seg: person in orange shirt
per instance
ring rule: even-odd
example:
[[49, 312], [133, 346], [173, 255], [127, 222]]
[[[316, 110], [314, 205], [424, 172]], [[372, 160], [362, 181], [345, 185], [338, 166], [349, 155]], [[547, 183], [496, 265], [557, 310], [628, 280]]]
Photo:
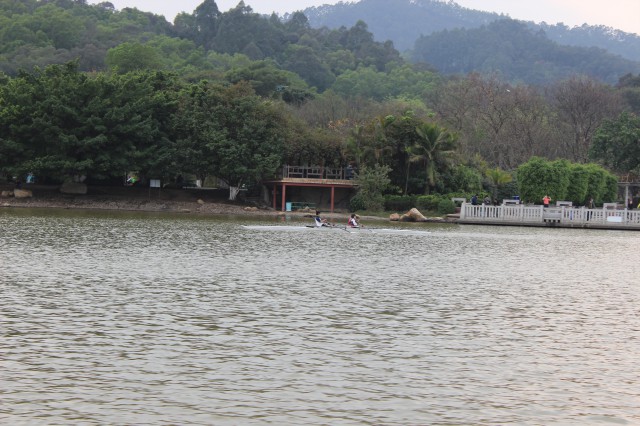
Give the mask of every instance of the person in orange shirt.
[[549, 207], [549, 206], [551, 199], [548, 195], [545, 195], [545, 196], [542, 201], [545, 208]]

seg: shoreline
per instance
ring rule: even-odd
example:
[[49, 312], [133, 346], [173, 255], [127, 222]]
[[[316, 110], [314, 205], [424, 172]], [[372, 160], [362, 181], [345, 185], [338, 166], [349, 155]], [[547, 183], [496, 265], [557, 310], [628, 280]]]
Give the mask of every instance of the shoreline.
[[[259, 207], [240, 201], [235, 202], [227, 200], [228, 190], [187, 188], [183, 189], [163, 189], [158, 191], [137, 187], [100, 187], [88, 186], [88, 194], [67, 194], [59, 192], [59, 186], [25, 185], [21, 189], [32, 191], [32, 198], [0, 197], [0, 208], [18, 208], [108, 211], [189, 214], [204, 216], [219, 216], [217, 215], [274, 218], [288, 216], [303, 218], [313, 218], [315, 211], [305, 210], [289, 212], [280, 211], [263, 205]], [[321, 216], [331, 222], [346, 223], [351, 213], [345, 209], [332, 212], [321, 211]], [[360, 219], [369, 222], [390, 222], [390, 212], [385, 212], [386, 216], [359, 215]], [[455, 220], [436, 217], [428, 219], [423, 223], [455, 223]], [[0, 184], [0, 191], [13, 191], [13, 185]]]
[[[92, 191], [86, 195], [79, 195], [63, 194], [52, 188], [22, 187], [33, 192], [33, 197], [28, 198], [0, 197], [0, 208], [19, 208], [106, 211], [141, 212], [157, 213], [188, 214], [203, 216], [215, 216], [219, 215], [257, 217], [270, 217], [274, 218], [283, 216], [312, 217], [314, 212], [308, 211], [283, 212], [269, 207], [257, 207], [242, 203], [229, 201], [221, 198], [218, 193], [214, 194], [184, 190], [164, 190], [161, 197], [156, 194], [149, 193], [146, 189], [114, 188], [110, 190], [102, 188]], [[349, 212], [322, 212], [321, 216], [331, 220], [346, 221], [349, 216]], [[388, 218], [373, 216], [360, 216], [368, 221], [388, 221]]]

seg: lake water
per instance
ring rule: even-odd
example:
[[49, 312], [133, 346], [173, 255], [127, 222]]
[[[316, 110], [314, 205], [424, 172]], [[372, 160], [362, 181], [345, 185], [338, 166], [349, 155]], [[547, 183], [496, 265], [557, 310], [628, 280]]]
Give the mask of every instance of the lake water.
[[[412, 224], [409, 232], [392, 234], [302, 231], [273, 232], [243, 229], [242, 224], [279, 224], [268, 219], [241, 219], [142, 214], [0, 209], [0, 424], [261, 425], [483, 425], [514, 424], [531, 425], [640, 424], [640, 232]], [[370, 226], [393, 226], [382, 222]]]

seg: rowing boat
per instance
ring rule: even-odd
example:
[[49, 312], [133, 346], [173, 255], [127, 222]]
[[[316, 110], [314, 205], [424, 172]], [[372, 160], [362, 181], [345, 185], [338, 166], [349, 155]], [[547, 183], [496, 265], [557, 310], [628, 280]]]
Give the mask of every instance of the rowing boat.
[[407, 229], [376, 228], [362, 227], [332, 226], [324, 226], [320, 227], [311, 225], [305, 226], [277, 225], [242, 225], [243, 228], [248, 230], [265, 231], [301, 231], [324, 232], [336, 232], [359, 233], [394, 233], [427, 234], [430, 232]]

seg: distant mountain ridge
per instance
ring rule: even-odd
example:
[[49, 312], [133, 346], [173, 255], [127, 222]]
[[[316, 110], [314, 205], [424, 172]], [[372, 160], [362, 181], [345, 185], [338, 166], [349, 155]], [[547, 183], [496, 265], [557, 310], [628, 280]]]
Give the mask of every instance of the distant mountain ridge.
[[[350, 27], [360, 20], [366, 22], [369, 29], [379, 41], [391, 40], [399, 51], [413, 50], [416, 40], [422, 36], [427, 36], [436, 32], [461, 28], [472, 29], [487, 25], [499, 19], [509, 18], [507, 15], [474, 10], [463, 7], [451, 0], [361, 0], [357, 2], [340, 2], [336, 4], [308, 8], [303, 11], [312, 27], [320, 27], [325, 26], [329, 28]], [[545, 23], [539, 24], [529, 21], [522, 21], [534, 30], [543, 30], [549, 39], [563, 45], [601, 48], [630, 60], [640, 62], [640, 36], [605, 26], [593, 26], [585, 25], [571, 28], [563, 24], [551, 25]]]
[[478, 28], [446, 30], [419, 37], [410, 56], [414, 62], [430, 64], [445, 74], [468, 74], [475, 71], [484, 74], [499, 75], [502, 79], [512, 82], [523, 82], [535, 85], [545, 85], [553, 81], [564, 80], [576, 74], [583, 74], [610, 84], [617, 84], [623, 75], [640, 73], [640, 62], [632, 61], [599, 48], [562, 45], [548, 38], [544, 31], [531, 29], [525, 22], [509, 19], [501, 19]]

